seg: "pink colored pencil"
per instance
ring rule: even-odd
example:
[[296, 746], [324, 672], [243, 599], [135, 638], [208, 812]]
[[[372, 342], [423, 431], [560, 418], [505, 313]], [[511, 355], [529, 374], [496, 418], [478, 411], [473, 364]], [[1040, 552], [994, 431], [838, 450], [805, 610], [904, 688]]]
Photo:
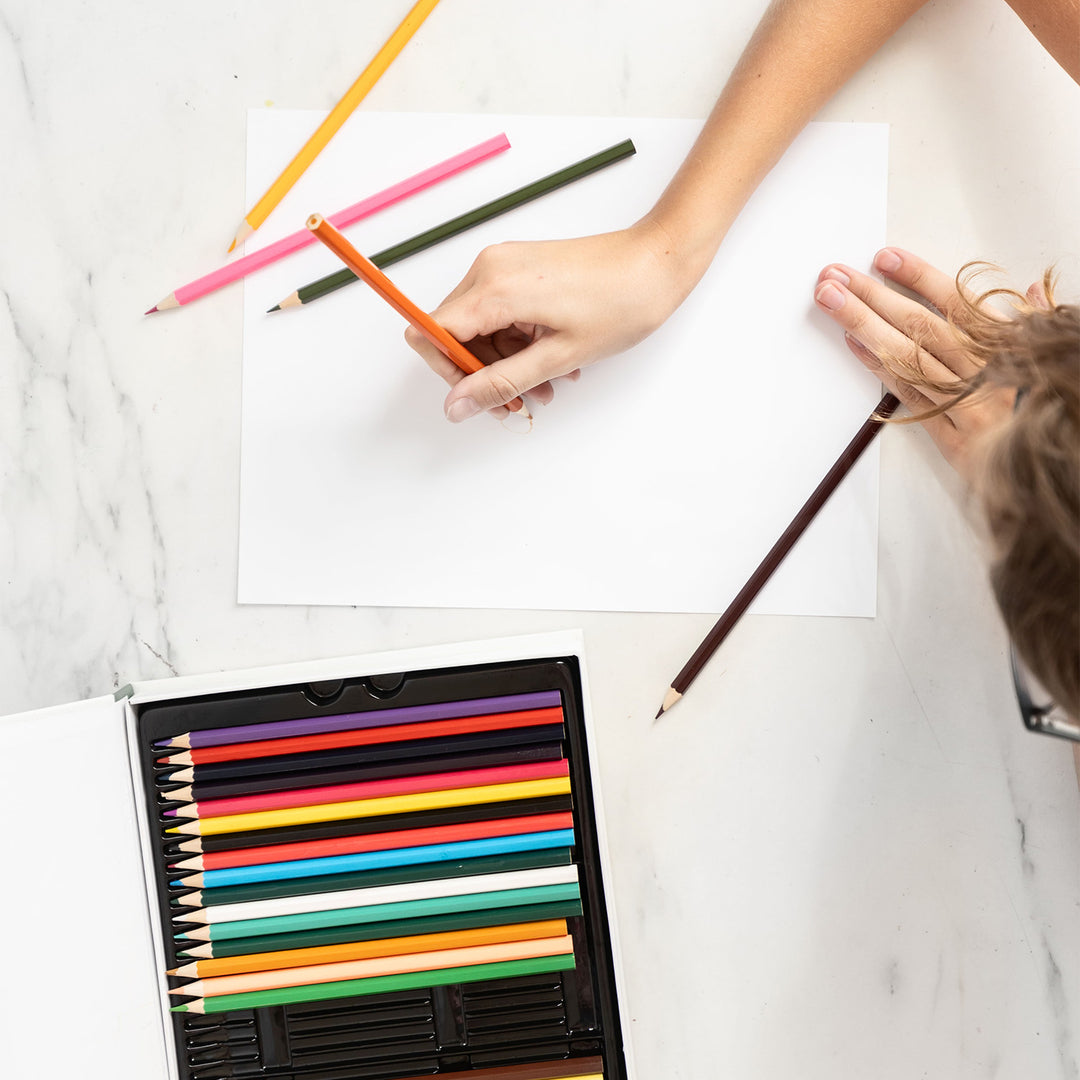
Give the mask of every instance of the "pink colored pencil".
[[165, 812], [167, 817], [203, 818], [318, 805], [387, 796], [568, 776], [568, 760], [529, 763], [422, 775], [391, 778], [340, 785], [275, 792], [205, 801]]
[[[510, 144], [505, 134], [500, 134], [332, 215], [328, 220], [341, 229], [443, 181], [508, 149]], [[266, 247], [241, 257], [210, 273], [176, 289], [145, 314], [185, 305], [201, 297], [314, 242], [316, 238], [308, 229], [304, 228]]]

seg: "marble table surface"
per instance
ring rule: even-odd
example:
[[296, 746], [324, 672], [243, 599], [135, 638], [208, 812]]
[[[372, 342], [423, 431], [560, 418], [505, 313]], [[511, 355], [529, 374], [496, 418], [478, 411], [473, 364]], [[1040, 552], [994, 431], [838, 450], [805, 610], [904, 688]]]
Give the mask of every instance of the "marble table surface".
[[[245, 606], [236, 605], [241, 293], [229, 288], [186, 311], [145, 319], [142, 313], [175, 286], [216, 264], [243, 214], [244, 120], [249, 107], [329, 108], [401, 17], [405, 2], [234, 0], [180, 7], [117, 0], [0, 0], [0, 313], [0, 715], [100, 695], [127, 681], [568, 627], [585, 630], [635, 1052], [640, 1078], [1080, 1077], [1080, 799], [1067, 746], [1025, 734], [1015, 713], [1003, 635], [983, 573], [978, 526], [961, 490], [920, 430], [894, 429], [883, 434], [878, 615], [873, 619], [747, 617], [677, 710], [654, 726], [659, 698], [714, 616]], [[1023, 287], [1057, 259], [1066, 296], [1080, 296], [1080, 94], [1001, 0], [929, 3], [823, 111], [822, 119], [887, 121], [891, 126], [889, 238], [951, 270], [973, 256], [995, 260]], [[387, 110], [703, 117], [765, 6], [765, 1], [445, 0], [362, 107]]]

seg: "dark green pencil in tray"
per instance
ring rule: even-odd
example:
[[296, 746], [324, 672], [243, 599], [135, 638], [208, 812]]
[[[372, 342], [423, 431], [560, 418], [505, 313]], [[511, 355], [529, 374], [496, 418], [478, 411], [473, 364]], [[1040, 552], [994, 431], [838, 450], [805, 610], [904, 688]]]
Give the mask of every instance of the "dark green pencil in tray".
[[[382, 269], [434, 245], [634, 154], [636, 150], [632, 141], [628, 139], [483, 205], [371, 256], [370, 260], [377, 268]], [[274, 307], [270, 311], [303, 305], [358, 280], [351, 270], [343, 269], [299, 288]]]

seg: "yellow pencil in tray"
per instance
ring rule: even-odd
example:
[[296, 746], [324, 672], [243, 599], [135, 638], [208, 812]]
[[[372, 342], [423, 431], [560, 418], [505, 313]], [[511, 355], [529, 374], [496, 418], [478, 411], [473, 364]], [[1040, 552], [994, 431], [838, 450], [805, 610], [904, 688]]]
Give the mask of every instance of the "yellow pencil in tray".
[[418, 0], [376, 55], [284, 170], [246, 216], [229, 248], [230, 251], [243, 242], [260, 226], [356, 108], [404, 47], [440, 0]]

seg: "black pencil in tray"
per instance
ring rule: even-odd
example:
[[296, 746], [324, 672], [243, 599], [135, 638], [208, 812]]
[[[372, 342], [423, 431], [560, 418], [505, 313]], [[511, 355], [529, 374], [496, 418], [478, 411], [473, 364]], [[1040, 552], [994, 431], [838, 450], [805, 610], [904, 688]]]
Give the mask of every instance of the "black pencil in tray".
[[441, 1076], [487, 1080], [628, 1077], [589, 760], [579, 657], [571, 653], [536, 659], [417, 670], [375, 680], [361, 673], [326, 685], [301, 683], [147, 702], [135, 710], [145, 812], [156, 833], [150, 847], [178, 1080], [260, 1075], [318, 1079]]

